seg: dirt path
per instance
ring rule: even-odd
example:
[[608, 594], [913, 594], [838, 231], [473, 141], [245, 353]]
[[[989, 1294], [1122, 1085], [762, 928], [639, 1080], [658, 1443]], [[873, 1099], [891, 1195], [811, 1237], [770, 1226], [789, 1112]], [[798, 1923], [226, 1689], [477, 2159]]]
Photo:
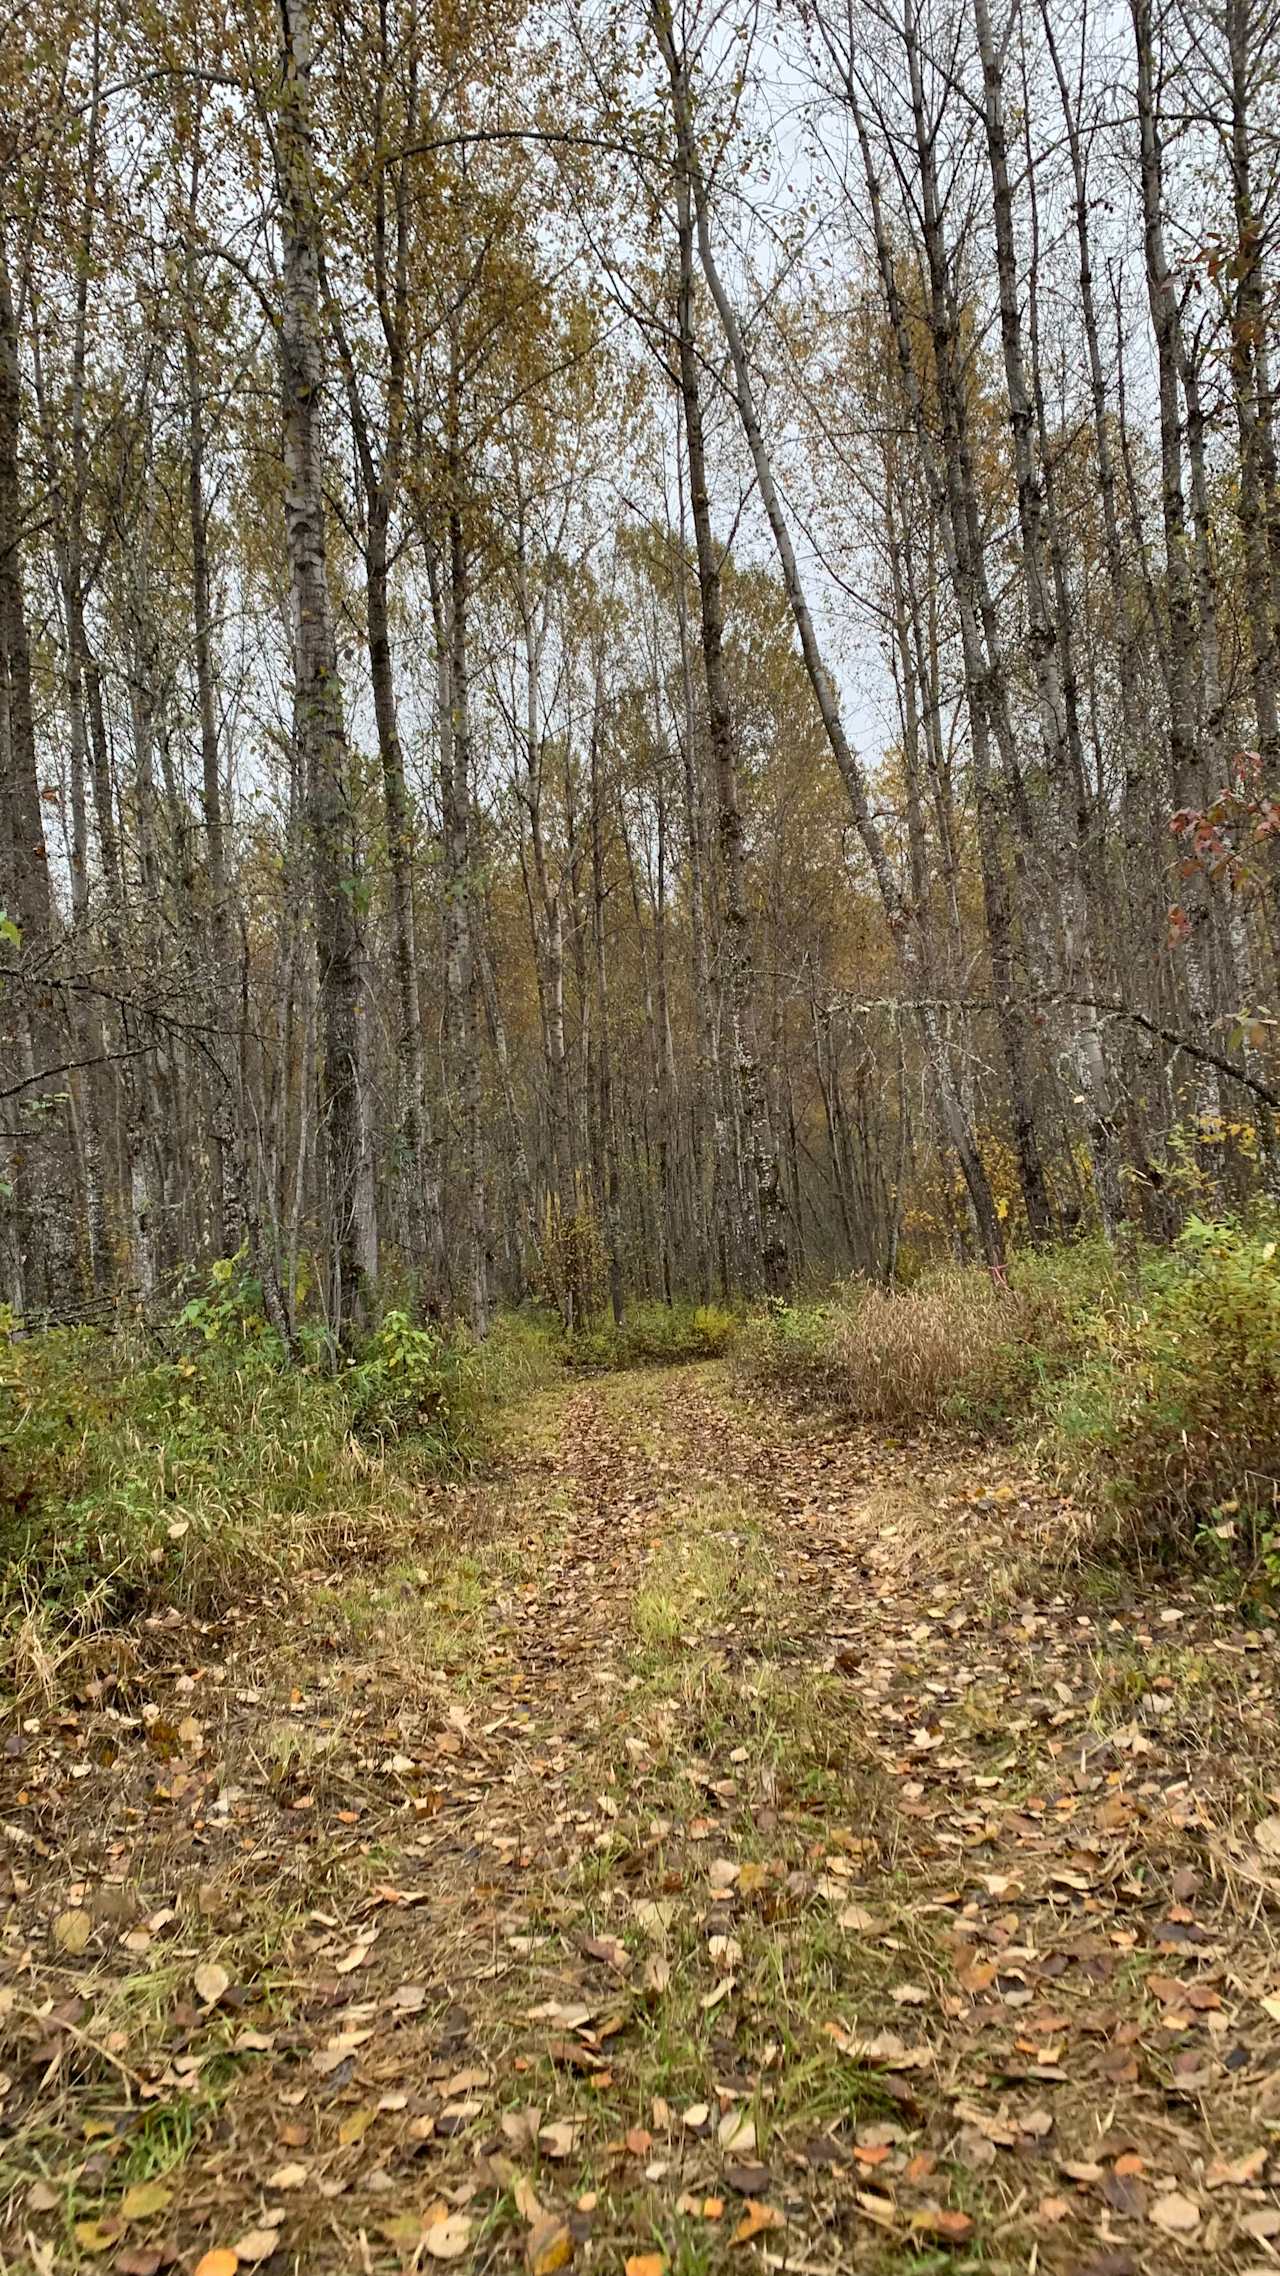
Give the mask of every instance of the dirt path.
[[420, 1534], [370, 1566], [366, 1546], [212, 1628], [162, 1620], [105, 1643], [8, 1737], [1, 1814], [11, 1890], [3, 1941], [3, 2269], [165, 2270], [389, 2271], [455, 2258], [464, 2270], [576, 2267], [693, 2276], [726, 2268], [1127, 2272], [1280, 2267], [1280, 1779], [1274, 1631], [1161, 1584], [1062, 1578], [1062, 1513], [997, 1458], [885, 1446], [752, 1405], [708, 1367], [544, 1392], [516, 1420], [500, 1472], [425, 1499]]

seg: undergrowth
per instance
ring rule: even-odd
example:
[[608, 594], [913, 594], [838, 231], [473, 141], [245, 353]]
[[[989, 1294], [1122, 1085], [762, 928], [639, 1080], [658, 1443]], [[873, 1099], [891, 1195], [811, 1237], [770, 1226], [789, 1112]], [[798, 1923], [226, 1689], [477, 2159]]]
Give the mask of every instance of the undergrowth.
[[332, 1554], [359, 1537], [370, 1554], [407, 1518], [417, 1481], [467, 1464], [475, 1448], [485, 1385], [473, 1354], [399, 1312], [389, 1312], [350, 1363], [335, 1372], [317, 1351], [300, 1363], [288, 1357], [265, 1321], [252, 1284], [225, 1263], [158, 1336], [139, 1327], [62, 1329], [27, 1338], [0, 1336], [0, 1619], [10, 1643], [25, 1621], [42, 1636], [106, 1624], [158, 1603], [211, 1614], [309, 1558]]
[[1149, 1553], [1179, 1556], [1194, 1548], [1280, 1582], [1280, 1238], [1264, 1214], [1245, 1221], [1190, 1221], [1171, 1249], [1133, 1241], [1112, 1250], [1100, 1239], [1017, 1256], [1003, 1285], [978, 1266], [937, 1268], [904, 1292], [848, 1283], [819, 1304], [778, 1308], [749, 1324], [738, 1344], [737, 1364], [751, 1379], [830, 1406], [859, 1422], [899, 1430], [942, 1425], [1032, 1438], [1056, 1479], [1112, 1523], [1113, 1539], [1140, 1539]]
[[572, 1368], [610, 1370], [642, 1365], [667, 1365], [720, 1357], [732, 1346], [739, 1322], [732, 1312], [720, 1306], [650, 1302], [631, 1305], [620, 1324], [609, 1322], [578, 1331], [564, 1341], [564, 1357]]

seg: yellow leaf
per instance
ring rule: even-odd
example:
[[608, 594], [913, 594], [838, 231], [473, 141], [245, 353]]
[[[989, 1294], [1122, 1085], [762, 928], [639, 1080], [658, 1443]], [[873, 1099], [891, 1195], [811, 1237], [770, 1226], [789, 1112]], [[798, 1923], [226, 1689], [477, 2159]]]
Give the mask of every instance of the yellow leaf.
[[554, 2214], [546, 2214], [537, 2221], [529, 2232], [525, 2246], [526, 2264], [531, 2276], [552, 2276], [567, 2265], [574, 2253], [574, 2238], [567, 2224]]
[[237, 2254], [233, 2248], [213, 2248], [205, 2253], [196, 2265], [193, 2276], [236, 2276], [239, 2264]]
[[[119, 2241], [121, 2231], [117, 2223], [86, 2219], [74, 2223], [74, 2235], [77, 2243], [84, 2252], [94, 2255], [107, 2251]], [[214, 2272], [214, 2276], [232, 2276], [232, 2271]]]
[[625, 2265], [625, 2276], [664, 2276], [666, 2264], [663, 2254], [657, 2252], [628, 2256]]
[[92, 1934], [92, 1921], [89, 1913], [79, 1907], [62, 1912], [53, 1922], [53, 1939], [58, 1948], [72, 1956], [78, 1956], [86, 1950]]
[[172, 2200], [172, 2190], [161, 2181], [153, 2180], [133, 2185], [127, 2189], [121, 2202], [120, 2213], [126, 2221], [145, 2219], [166, 2210]]

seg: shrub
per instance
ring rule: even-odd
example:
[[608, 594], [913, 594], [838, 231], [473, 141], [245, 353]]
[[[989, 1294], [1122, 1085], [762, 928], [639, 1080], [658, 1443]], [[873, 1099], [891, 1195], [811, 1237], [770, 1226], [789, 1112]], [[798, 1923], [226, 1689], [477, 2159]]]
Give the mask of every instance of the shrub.
[[825, 1306], [781, 1309], [758, 1328], [749, 1349], [749, 1364], [758, 1376], [828, 1402], [859, 1421], [899, 1428], [942, 1418], [973, 1400], [988, 1378], [991, 1356], [1015, 1338], [1022, 1308], [1018, 1297], [978, 1270], [937, 1272], [908, 1293], [852, 1284]]
[[572, 1367], [605, 1370], [647, 1365], [669, 1365], [718, 1357], [728, 1350], [738, 1332], [738, 1320], [732, 1312], [714, 1305], [667, 1305], [655, 1302], [632, 1305], [620, 1326], [611, 1323], [577, 1333], [565, 1346], [565, 1357]]
[[394, 1309], [385, 1315], [348, 1375], [352, 1428], [359, 1439], [393, 1443], [412, 1437], [420, 1442], [422, 1452], [443, 1466], [453, 1462], [464, 1452], [468, 1438], [473, 1366], [459, 1345], [449, 1345], [437, 1329], [413, 1322], [406, 1312]]
[[820, 1305], [778, 1307], [752, 1324], [741, 1343], [741, 1364], [756, 1378], [830, 1404], [858, 1420], [897, 1428], [948, 1420], [996, 1428], [1018, 1423], [1036, 1408], [1044, 1393], [1087, 1349], [1088, 1320], [1107, 1290], [1119, 1284], [1119, 1268], [1101, 1242], [1018, 1257], [1003, 1286], [979, 1266], [933, 1268], [905, 1291], [850, 1281]]
[[156, 1601], [212, 1612], [358, 1531], [370, 1541], [383, 1538], [408, 1507], [413, 1478], [464, 1462], [476, 1435], [468, 1356], [398, 1313], [388, 1315], [352, 1367], [292, 1365], [252, 1304], [252, 1290], [221, 1268], [166, 1329], [163, 1350], [134, 1328], [58, 1330], [27, 1338], [0, 1335], [0, 1613], [9, 1624], [33, 1604], [81, 1626], [100, 1623]]
[[1276, 1557], [1280, 1496], [1280, 1249], [1268, 1228], [1191, 1219], [1172, 1252], [1146, 1256], [1138, 1296], [1127, 1305], [1094, 1316], [1092, 1350], [1081, 1366], [1062, 1383], [1049, 1406], [1050, 1443], [1065, 1479], [1136, 1527], [1154, 1548], [1184, 1550], [1203, 1526], [1232, 1528], [1250, 1556]]

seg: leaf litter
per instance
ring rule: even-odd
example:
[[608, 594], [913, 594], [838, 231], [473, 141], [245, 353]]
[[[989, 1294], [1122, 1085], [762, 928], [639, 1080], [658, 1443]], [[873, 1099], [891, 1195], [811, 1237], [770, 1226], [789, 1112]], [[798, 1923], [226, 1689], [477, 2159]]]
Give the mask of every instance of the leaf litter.
[[0, 1996], [8, 2252], [16, 2264], [144, 2276], [397, 2270], [447, 2260], [549, 2276], [571, 2264], [660, 2276], [696, 2251], [698, 2268], [1027, 2269], [1091, 2276], [1200, 2267], [1251, 2273], [1280, 2237], [1280, 1794], [1273, 1622], [1249, 1625], [1189, 1587], [1127, 1576], [1092, 1593], [1053, 1559], [1059, 1505], [984, 1449], [888, 1444], [751, 1402], [707, 1368], [542, 1393], [496, 1475], [425, 1497], [421, 1565], [471, 1574], [466, 1619], [381, 1633], [343, 1620], [343, 1574], [323, 1571], [214, 1625], [169, 1614], [93, 1644], [61, 1694], [19, 1717], [4, 1756], [7, 1905]]

